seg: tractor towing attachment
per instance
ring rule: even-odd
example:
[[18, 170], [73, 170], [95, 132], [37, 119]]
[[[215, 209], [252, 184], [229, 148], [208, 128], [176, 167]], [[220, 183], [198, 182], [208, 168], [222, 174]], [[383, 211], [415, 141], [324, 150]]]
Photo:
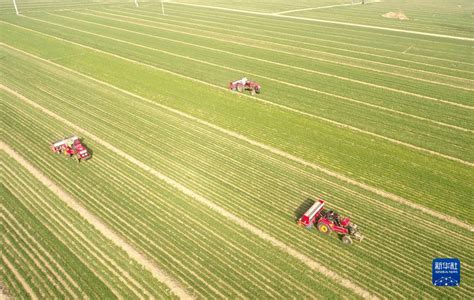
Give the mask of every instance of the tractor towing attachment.
[[314, 203], [297, 221], [298, 225], [310, 229], [315, 225], [319, 232], [325, 234], [329, 234], [333, 231], [341, 236], [341, 241], [345, 244], [351, 244], [353, 240], [362, 241], [363, 236], [359, 231], [357, 225], [352, 223], [349, 217], [342, 217], [332, 210], [323, 209], [325, 203], [322, 199]]
[[79, 162], [83, 160], [88, 160], [91, 156], [91, 155], [85, 146], [82, 144], [80, 139], [76, 136], [71, 136], [55, 142], [51, 144], [51, 151], [58, 154], [62, 154], [67, 157], [75, 157]]
[[244, 91], [250, 91], [251, 95], [259, 94], [261, 91], [261, 85], [256, 82], [248, 80], [246, 77], [241, 78], [243, 79], [236, 80], [229, 83], [228, 88], [233, 91], [243, 92]]

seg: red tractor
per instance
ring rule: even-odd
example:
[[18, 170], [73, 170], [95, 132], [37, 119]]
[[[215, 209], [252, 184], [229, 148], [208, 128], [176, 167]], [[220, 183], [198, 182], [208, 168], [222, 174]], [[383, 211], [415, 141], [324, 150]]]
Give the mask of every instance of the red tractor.
[[261, 91], [261, 85], [253, 81], [249, 81], [246, 77], [242, 78], [242, 79], [230, 82], [228, 88], [233, 91], [243, 92], [244, 90], [246, 91], [250, 91], [251, 95], [259, 94]]
[[324, 234], [329, 234], [333, 231], [343, 237], [341, 239], [344, 244], [351, 244], [353, 239], [358, 241], [362, 241], [363, 237], [359, 231], [357, 225], [350, 222], [350, 217], [342, 217], [332, 210], [327, 210], [323, 208], [325, 203], [322, 199], [314, 203], [303, 215], [298, 221], [298, 225], [306, 227], [308, 229], [312, 228], [316, 224], [317, 229]]
[[91, 156], [86, 147], [81, 143], [80, 139], [76, 136], [71, 136], [59, 141], [55, 142], [51, 144], [51, 149], [54, 153], [63, 154], [67, 157], [76, 157], [78, 161], [85, 160], [89, 159]]

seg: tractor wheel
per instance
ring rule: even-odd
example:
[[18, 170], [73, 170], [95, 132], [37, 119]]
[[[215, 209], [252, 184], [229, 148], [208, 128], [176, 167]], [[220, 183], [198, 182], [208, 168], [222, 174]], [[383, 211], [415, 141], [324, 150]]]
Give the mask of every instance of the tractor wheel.
[[251, 94], [253, 97], [256, 93], [254, 89], [251, 90]]
[[327, 224], [323, 223], [319, 223], [317, 226], [318, 231], [319, 231], [324, 234], [330, 234], [332, 230]]
[[342, 243], [347, 244], [352, 244], [352, 240], [348, 235], [344, 235], [342, 238]]

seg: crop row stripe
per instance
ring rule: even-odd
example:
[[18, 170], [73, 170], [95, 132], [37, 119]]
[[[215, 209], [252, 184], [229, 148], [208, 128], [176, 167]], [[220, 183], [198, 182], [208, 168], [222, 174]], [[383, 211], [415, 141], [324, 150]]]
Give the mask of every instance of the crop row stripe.
[[[346, 128], [392, 142], [393, 143], [417, 150], [423, 152], [450, 160], [469, 166], [473, 167], [474, 163], [431, 150], [407, 143], [402, 141], [387, 137], [371, 132], [355, 127], [322, 117], [279, 104], [266, 100], [247, 95], [243, 95], [257, 101], [261, 102], [303, 115], [313, 118], [325, 121], [339, 127]], [[213, 84], [164, 69], [159, 68], [155, 66], [140, 62], [108, 52], [81, 44], [77, 43], [54, 36], [23, 27], [12, 24], [10, 25], [63, 41], [97, 52], [105, 54], [127, 61], [165, 72], [170, 74], [197, 82], [220, 89], [227, 90], [227, 89]], [[440, 124], [465, 131], [473, 132], [472, 130], [459, 127], [420, 117], [407, 114], [402, 112], [394, 111], [400, 114], [405, 114], [418, 119], [428, 120], [433, 123]], [[295, 85], [294, 86], [302, 88], [312, 91], [317, 91], [315, 90]], [[275, 80], [275, 81], [287, 84], [293, 86], [293, 84]], [[343, 96], [339, 96], [328, 94], [328, 95], [341, 98]], [[358, 102], [357, 100], [347, 98], [348, 100]], [[374, 105], [365, 103], [365, 105], [374, 106]], [[9, 46], [8, 47], [18, 50], [19, 49]], [[387, 110], [393, 111], [390, 109], [384, 109]], [[6, 44], [0, 43], [0, 44], [4, 45]], [[328, 93], [320, 92], [326, 94]], [[151, 48], [149, 49], [156, 50]]]
[[[96, 109], [98, 108], [94, 108], [94, 111], [98, 110]], [[74, 100], [77, 101], [81, 101], [78, 99]], [[102, 118], [101, 116], [100, 118]]]
[[[171, 278], [162, 270], [154, 262], [131, 246], [123, 239], [114, 232], [104, 223], [94, 215], [88, 211], [74, 199], [22, 157], [2, 141], [0, 141], [0, 148], [6, 152], [24, 167], [35, 177], [46, 186], [69, 206], [80, 214], [81, 216], [87, 220], [98, 230], [105, 236], [124, 250], [127, 254], [145, 267], [160, 281], [164, 283], [178, 296], [183, 299], [188, 299], [192, 298], [175, 280]], [[4, 85], [0, 85], [0, 88], [5, 89]]]
[[[148, 298], [153, 297], [131, 277], [128, 273], [123, 271], [115, 263], [111, 262], [114, 267], [120, 270], [122, 275], [127, 279], [123, 282], [126, 284], [128, 283], [128, 287], [134, 292], [136, 296], [142, 299], [144, 297], [140, 296], [140, 292], [136, 290], [135, 286], [142, 288], [142, 291], [146, 294]], [[42, 250], [44, 254], [46, 254], [51, 261], [57, 266], [68, 279], [72, 283], [74, 284], [76, 288], [80, 290], [79, 286], [70, 277], [64, 270], [47, 252], [26, 230], [21, 227], [18, 221], [14, 220], [12, 215], [13, 220], [17, 223], [17, 227], [22, 229], [25, 233], [35, 244], [38, 248]], [[55, 275], [58, 279], [64, 285], [62, 278], [55, 273]], [[100, 252], [98, 248], [91, 247], [94, 252]], [[68, 287], [68, 291], [73, 294], [71, 290]], [[23, 236], [20, 233], [19, 236]], [[10, 173], [13, 174], [15, 173]]]
[[[15, 260], [23, 260], [20, 263], [23, 268], [26, 268], [28, 274], [33, 281], [38, 280], [40, 283], [37, 288], [46, 290], [48, 294], [41, 295], [46, 298], [53, 297], [68, 297], [68, 294], [63, 291], [62, 288], [51, 274], [51, 270], [47, 267], [45, 261], [38, 261], [39, 255], [27, 249], [33, 250], [28, 247], [28, 245], [24, 247], [24, 242], [19, 240], [12, 235], [4, 239], [5, 247], [9, 247], [11, 249], [10, 253], [15, 257]], [[21, 245], [16, 247], [12, 244], [14, 243]], [[23, 255], [19, 249], [24, 253]], [[8, 222], [5, 223], [9, 226]]]
[[[98, 117], [96, 118], [103, 119], [103, 117], [96, 116]], [[117, 172], [115, 171], [113, 172], [111, 173], [113, 173]], [[95, 108], [94, 111], [96, 111]], [[179, 150], [179, 147], [178, 148]], [[150, 152], [150, 154], [151, 154], [151, 153]]]
[[[95, 195], [95, 197], [100, 198], [102, 197], [99, 195]], [[146, 197], [142, 200], [145, 201], [146, 201], [147, 198]], [[153, 194], [153, 197], [156, 197], [156, 194]], [[141, 201], [141, 200], [137, 202], [138, 203], [142, 202]], [[106, 171], [104, 174], [108, 174]], [[135, 186], [133, 183], [132, 186]], [[250, 249], [249, 250], [251, 253]], [[114, 174], [113, 172], [112, 174]]]
[[[145, 241], [150, 244], [154, 244], [153, 241], [147, 240]], [[98, 210], [106, 210], [109, 208], [107, 207], [103, 207]], [[88, 193], [83, 190], [82, 189], [81, 193]], [[142, 221], [138, 220], [136, 221], [139, 223]], [[146, 237], [142, 237], [140, 238], [146, 239]], [[216, 293], [219, 293], [217, 292], [219, 291], [215, 290]], [[221, 295], [221, 297], [224, 297], [224, 295]], [[143, 226], [146, 226], [144, 223]], [[195, 273], [194, 276], [197, 276]], [[227, 287], [228, 289], [231, 287]], [[237, 290], [236, 293], [238, 294]], [[144, 228], [146, 227], [141, 227]], [[218, 279], [213, 279], [216, 280]], [[137, 203], [139, 203], [138, 201]], [[172, 225], [171, 223], [170, 225]], [[175, 263], [177, 263], [176, 261]], [[190, 272], [192, 272], [191, 270]]]
[[[399, 93], [423, 99], [442, 103], [469, 109], [474, 109], [474, 107], [468, 105], [428, 96], [405, 91], [398, 89], [375, 84], [327, 73], [284, 64], [243, 55], [236, 54], [231, 52], [227, 52], [233, 55], [246, 58], [274, 64], [288, 68], [303, 70], [324, 76], [331, 77], [360, 84], [369, 86], [380, 89], [388, 90], [392, 92]], [[313, 60], [317, 60], [326, 61], [317, 58], [305, 55], [293, 53], [273, 48], [266, 48], [239, 42], [221, 39], [197, 34], [187, 33], [180, 31], [160, 27], [159, 29], [178, 33], [210, 39], [243, 46], [250, 47], [301, 57]], [[99, 36], [106, 38], [113, 39], [111, 37], [100, 35], [66, 26], [60, 24], [31, 17], [24, 17], [51, 24]], [[97, 24], [93, 22], [82, 20], [75, 18], [59, 15], [56, 16], [82, 22]], [[153, 35], [145, 34], [129, 30], [121, 29], [119, 30], [132, 32], [138, 34], [151, 36]], [[223, 52], [216, 49], [207, 47], [208, 50]], [[140, 24], [141, 26], [155, 28], [154, 26]], [[102, 26], [115, 28], [115, 27], [99, 24]], [[108, 19], [117, 20], [113, 18], [101, 17]], [[124, 42], [126, 41], [115, 39], [114, 40]], [[344, 64], [338, 61], [338, 64], [344, 65]], [[192, 44], [197, 47], [199, 45]], [[183, 56], [183, 58], [189, 58], [184, 56]], [[436, 84], [438, 82], [431, 82]], [[125, 22], [123, 20], [118, 21]], [[397, 75], [392, 73], [392, 75]]]
[[[66, 277], [69, 283], [73, 285], [77, 290], [81, 290], [80, 289], [76, 282], [66, 273], [62, 267], [57, 264], [57, 263], [43, 247], [30, 235], [28, 231], [24, 229], [22, 225], [11, 215], [9, 211], [6, 211], [6, 213], [15, 224], [11, 226], [11, 223], [7, 221], [6, 222], [19, 238], [23, 240], [26, 244], [31, 245], [27, 239], [33, 242], [34, 246], [31, 249], [33, 253], [47, 268], [54, 276], [54, 279], [51, 279], [47, 273], [48, 278], [53, 285], [55, 285], [58, 290], [62, 292], [62, 288], [56, 286], [56, 282], [59, 282], [68, 294], [74, 297], [79, 297], [62, 278]], [[61, 272], [59, 275], [50, 264], [54, 264]], [[17, 230], [21, 229], [23, 231], [21, 233]], [[35, 251], [35, 247], [39, 250]], [[47, 261], [48, 258], [50, 262]], [[26, 250], [25, 248], [22, 249]]]
[[144, 238], [146, 237], [141, 237]]
[[[446, 215], [408, 200], [400, 196], [382, 190], [361, 182], [354, 180], [343, 175], [320, 166], [295, 156], [273, 147], [253, 140], [243, 135], [223, 128], [185, 113], [175, 109], [165, 106], [133, 93], [122, 89], [84, 74], [26, 52], [8, 45], [0, 43], [12, 49], [42, 61], [47, 62], [68, 71], [107, 86], [138, 99], [142, 100], [165, 109], [174, 113], [195, 121], [217, 130], [229, 136], [236, 138], [280, 156], [322, 172], [330, 176], [338, 179], [376, 194], [404, 205], [421, 211], [439, 219], [453, 224], [462, 228], [473, 231], [474, 229], [470, 224], [461, 221], [454, 217]], [[114, 54], [108, 54], [114, 57], [118, 57]], [[130, 59], [119, 57], [128, 61]], [[290, 107], [285, 109], [292, 110]], [[140, 63], [130, 60], [138, 64]], [[305, 114], [307, 113], [299, 112]]]
[[[89, 137], [118, 155], [124, 158], [144, 170], [149, 172], [166, 183], [201, 203], [263, 239], [302, 262], [312, 269], [330, 278], [359, 295], [365, 298], [375, 298], [369, 292], [361, 288], [349, 280], [340, 276], [322, 265], [281, 242], [273, 237], [222, 208], [211, 201], [194, 192], [177, 182], [153, 169], [145, 164], [96, 136], [28, 99], [4, 86], [0, 84], [0, 88], [5, 90], [16, 96], [23, 101], [40, 110], [52, 117], [78, 131], [88, 135]], [[77, 210], [83, 212], [87, 219], [95, 219], [96, 217], [87, 212], [71, 198], [66, 200], [76, 207], [77, 205]], [[49, 179], [41, 174], [36, 174], [45, 181], [43, 182], [53, 184]], [[97, 221], [101, 226], [105, 232], [109, 231], [101, 221], [97, 219]], [[175, 292], [182, 297], [190, 297], [179, 290]], [[165, 281], [175, 290], [174, 282]], [[124, 243], [124, 247], [129, 248], [134, 251], [130, 246]], [[7, 148], [6, 144], [1, 142], [1, 146]], [[27, 166], [32, 167], [29, 163], [23, 160]], [[13, 155], [19, 156], [9, 148]], [[53, 191], [57, 189], [61, 192], [56, 185]], [[110, 231], [110, 236], [115, 234]], [[116, 239], [121, 239], [117, 235]]]
[[[152, 245], [157, 248], [159, 248], [173, 261], [173, 265], [179, 265], [179, 268], [185, 270], [191, 274], [189, 275], [200, 280], [211, 290], [220, 297], [226, 297], [222, 294], [216, 289], [215, 289], [213, 284], [209, 284], [209, 277], [207, 282], [203, 279], [188, 266], [184, 264], [171, 255], [170, 255], [168, 251], [162, 249], [162, 245], [158, 245], [153, 241], [149, 239], [140, 231], [132, 227], [133, 234], [137, 235], [138, 237], [148, 245]], [[94, 205], [98, 211], [102, 212], [106, 212], [105, 215], [112, 217], [114, 225], [121, 226], [121, 224], [117, 225], [117, 221], [124, 222], [122, 218], [113, 211], [111, 209], [112, 206], [104, 206], [100, 201]], [[93, 196], [90, 190], [86, 190], [80, 187], [72, 182], [68, 182], [75, 187], [72, 189], [78, 190], [81, 194], [93, 199], [97, 197], [106, 197], [106, 195], [102, 195], [102, 191], [95, 191]], [[144, 225], [141, 219], [135, 219], [135, 223]], [[211, 279], [219, 282], [219, 277], [218, 277]], [[176, 253], [177, 249], [172, 249], [172, 253]], [[145, 253], [152, 257], [150, 252]], [[128, 229], [127, 236], [130, 229]], [[192, 254], [186, 254], [191, 256]], [[204, 272], [206, 270], [200, 270]], [[130, 225], [127, 223], [128, 227]], [[174, 224], [170, 224], [171, 226]], [[216, 275], [212, 274], [214, 276]]]
[[[83, 252], [74, 251], [76, 247], [70, 248], [79, 260], [104, 283], [107, 287], [115, 296], [119, 296], [119, 291], [116, 290], [105, 277], [96, 271], [97, 264], [91, 264], [88, 259], [81, 259], [85, 252], [88, 255], [92, 256], [110, 272], [112, 273], [116, 272], [108, 265], [110, 262], [106, 257], [105, 260], [101, 257], [102, 251], [95, 246], [83, 233], [69, 223], [68, 219], [60, 214], [56, 213], [55, 209], [48, 204], [44, 199], [44, 196], [39, 194], [37, 190], [33, 190], [23, 179], [15, 176], [16, 173], [11, 170], [10, 171], [11, 176], [16, 177], [16, 180], [22, 184], [23, 190], [16, 190], [14, 192], [22, 197], [22, 199], [26, 199], [32, 195], [33, 195], [37, 198], [29, 201], [27, 199], [29, 205], [34, 207], [33, 209], [39, 210], [35, 205], [39, 205], [43, 211], [45, 207], [49, 208], [44, 218], [48, 219], [52, 215], [54, 220], [61, 220], [59, 229], [52, 225], [54, 229], [43, 222], [43, 225], [57, 238], [66, 245], [71, 243], [72, 240], [76, 240], [86, 249], [82, 249]], [[68, 240], [62, 235], [55, 234], [56, 231], [66, 232], [71, 235]], [[127, 284], [127, 288], [131, 288], [129, 282], [122, 280], [123, 283]], [[41, 200], [41, 204], [36, 204]], [[40, 212], [39, 215], [43, 216]], [[139, 293], [136, 294], [138, 297]]]
[[[474, 166], [474, 163], [431, 150], [371, 132], [336, 121], [315, 115], [263, 99], [252, 97], [252, 99], [297, 113], [328, 122], [339, 127], [347, 128], [352, 130], [386, 140], [393, 143], [414, 149], [418, 151], [424, 152], [463, 164], [470, 166]], [[298, 88], [331, 96], [345, 100], [392, 112], [421, 120], [431, 122], [435, 124], [452, 128], [468, 132], [474, 132], [473, 130], [468, 129], [429, 119], [409, 114], [356, 100], [354, 99], [323, 92], [309, 88], [269, 78], [267, 79]], [[19, 27], [23, 29], [31, 31], [63, 41], [89, 49], [96, 52], [102, 53], [128, 61], [165, 72], [177, 76], [191, 80], [217, 88], [227, 90], [227, 89], [213, 84], [177, 73], [151, 65], [130, 59], [108, 52], [81, 44], [80, 44], [54, 36], [19, 26], [11, 24], [13, 26]], [[99, 35], [99, 36], [126, 43], [154, 51], [166, 52], [152, 48], [107, 37]], [[210, 63], [206, 63], [220, 67], [241, 72], [242, 71], [217, 65]], [[73, 30], [82, 31], [74, 28], [67, 27]], [[178, 55], [167, 52], [167, 53], [176, 56]], [[184, 58], [193, 60], [195, 59], [185, 57]], [[65, 27], [61, 25], [52, 23], [55, 25]], [[97, 35], [97, 34], [86, 32], [93, 35]], [[203, 61], [197, 60], [196, 61], [204, 63]]]
[[424, 32], [417, 31], [392, 28], [377, 26], [367, 25], [345, 22], [334, 21], [318, 19], [301, 17], [282, 15], [274, 15], [270, 13], [264, 13], [252, 11], [247, 11], [238, 9], [234, 9], [203, 5], [193, 4], [187, 3], [169, 2], [172, 4], [192, 6], [202, 8], [220, 10], [241, 13], [259, 15], [266, 16], [270, 16], [298, 20], [317, 22], [341, 25], [353, 27], [358, 27], [363, 28], [383, 30], [388, 31], [405, 33], [412, 34], [429, 36], [443, 38], [460, 40], [469, 41], [474, 41], [474, 38], [463, 37], [450, 35]]
[[32, 300], [36, 300], [39, 298], [38, 297], [35, 292], [34, 292], [26, 281], [21, 275], [18, 271], [8, 259], [5, 255], [1, 254], [3, 255], [0, 256], [4, 266], [6, 266], [14, 275], [16, 280], [20, 283], [22, 287], [27, 293], [30, 296]]
[[[183, 34], [183, 32], [176, 31], [158, 26], [150, 26], [143, 23], [143, 22], [170, 25], [185, 29], [196, 28], [179, 25], [171, 24], [169, 22], [152, 20], [141, 18], [130, 17], [129, 15], [140, 16], [136, 14], [131, 14], [127, 15], [110, 13], [99, 11], [92, 11], [88, 10], [90, 13], [76, 11], [75, 13], [85, 15], [93, 16], [118, 21], [123, 23], [127, 23], [169, 31], [178, 32]], [[308, 57], [314, 60], [366, 70], [414, 80], [442, 85], [464, 90], [472, 90], [474, 89], [440, 81], [436, 81], [408, 75], [386, 71], [381, 69], [377, 69], [361, 65], [343, 62], [339, 60], [324, 59], [317, 57]], [[306, 51], [335, 57], [344, 59], [348, 59], [382, 66], [386, 67], [395, 68], [412, 71], [439, 77], [451, 78], [452, 79], [473, 82], [471, 80], [441, 73], [437, 73], [429, 71], [374, 61], [370, 61], [356, 57], [349, 57], [344, 55], [333, 53], [329, 53], [315, 49], [303, 48]], [[241, 45], [245, 45], [248, 47], [262, 49], [270, 51], [281, 52], [273, 48], [260, 47], [250, 44], [244, 44], [229, 40], [214, 38], [213, 39]], [[215, 51], [236, 55], [240, 55], [237, 53], [188, 43], [197, 47], [213, 49]], [[289, 48], [299, 49], [294, 46], [273, 42], [264, 41], [274, 45]], [[310, 44], [306, 42], [273, 37], [270, 38], [274, 39], [278, 39], [295, 43]], [[189, 44], [182, 41], [161, 37], [160, 38], [173, 41], [178, 43]], [[209, 38], [209, 36], [204, 36], [185, 32], [186, 35], [192, 35]], [[124, 19], [140, 20], [142, 23], [126, 21]], [[358, 53], [357, 51], [336, 48], [334, 49]], [[122, 19], [106, 17], [103, 15], [113, 15]], [[62, 17], [67, 17], [57, 13], [49, 13], [49, 14]], [[241, 33], [241, 31], [226, 29], [226, 31]], [[306, 56], [296, 53], [292, 53], [292, 55], [306, 57]], [[174, 22], [189, 24], [189, 22], [175, 21]], [[256, 41], [247, 35], [246, 38], [252, 41]], [[386, 56], [378, 55], [373, 55], [378, 57], [387, 58]], [[268, 37], [268, 36], [257, 34], [251, 34], [258, 36]], [[212, 31], [200, 30], [205, 32], [218, 33]], [[442, 68], [438, 66], [428, 65], [433, 67]], [[280, 53], [288, 53], [285, 50]], [[210, 26], [200, 25], [208, 27], [215, 28]], [[242, 57], [248, 57], [243, 54]]]

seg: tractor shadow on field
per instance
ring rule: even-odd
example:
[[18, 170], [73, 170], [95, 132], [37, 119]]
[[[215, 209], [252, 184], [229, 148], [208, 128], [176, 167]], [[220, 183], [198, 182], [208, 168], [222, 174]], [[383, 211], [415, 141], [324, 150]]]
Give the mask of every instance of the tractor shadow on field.
[[315, 201], [316, 200], [310, 199], [312, 198], [308, 198], [296, 208], [294, 212], [294, 218], [296, 222], [311, 206], [312, 206]]

